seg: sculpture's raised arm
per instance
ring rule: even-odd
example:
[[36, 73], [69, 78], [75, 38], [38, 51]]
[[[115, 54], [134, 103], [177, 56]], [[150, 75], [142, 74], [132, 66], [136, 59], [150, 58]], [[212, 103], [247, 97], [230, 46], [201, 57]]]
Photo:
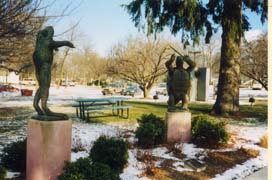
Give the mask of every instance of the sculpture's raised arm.
[[74, 48], [74, 45], [69, 41], [53, 41], [50, 43], [50, 47], [54, 49], [64, 46], [67, 46], [71, 48]]
[[190, 72], [192, 72], [196, 66], [196, 63], [191, 60], [189, 56], [188, 57], [187, 55], [183, 57], [184, 60], [189, 66], [186, 70]]
[[175, 59], [175, 54], [172, 54], [170, 58], [165, 64], [166, 67], [169, 72], [172, 72], [174, 69], [173, 65], [172, 65]]

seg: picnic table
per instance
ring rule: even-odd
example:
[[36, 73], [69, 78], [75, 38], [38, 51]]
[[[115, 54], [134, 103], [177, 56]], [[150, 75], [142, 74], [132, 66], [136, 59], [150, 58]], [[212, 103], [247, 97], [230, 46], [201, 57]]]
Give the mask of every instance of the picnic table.
[[[112, 97], [108, 98], [98, 98], [82, 99], [78, 99], [77, 101], [78, 103], [72, 106], [75, 107], [76, 107], [76, 113], [78, 115], [76, 116], [84, 120], [86, 120], [87, 117], [89, 120], [90, 114], [92, 114], [103, 113], [100, 111], [107, 110], [111, 110], [113, 116], [120, 116], [126, 118], [128, 118], [129, 116], [129, 109], [133, 107], [131, 106], [125, 106], [123, 102], [129, 98], [121, 97]], [[124, 108], [127, 112], [127, 113], [126, 117], [124, 115]]]

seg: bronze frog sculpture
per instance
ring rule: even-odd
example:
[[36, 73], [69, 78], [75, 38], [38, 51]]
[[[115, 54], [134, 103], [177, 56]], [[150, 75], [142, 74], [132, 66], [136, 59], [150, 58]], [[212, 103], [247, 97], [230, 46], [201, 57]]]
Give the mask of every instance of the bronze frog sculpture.
[[[35, 50], [33, 54], [33, 60], [35, 68], [36, 77], [38, 82], [39, 87], [38, 88], [35, 95], [33, 105], [38, 115], [33, 117], [35, 119], [47, 121], [66, 120], [69, 118], [66, 114], [52, 112], [47, 106], [47, 102], [49, 95], [49, 91], [51, 80], [51, 66], [53, 62], [54, 50], [58, 50], [56, 49], [63, 46], [67, 46], [74, 49], [74, 45], [68, 41], [54, 41], [53, 38], [54, 34], [54, 30], [52, 26], [49, 26], [38, 32], [36, 41], [36, 45]], [[38, 105], [41, 100], [41, 106]]]

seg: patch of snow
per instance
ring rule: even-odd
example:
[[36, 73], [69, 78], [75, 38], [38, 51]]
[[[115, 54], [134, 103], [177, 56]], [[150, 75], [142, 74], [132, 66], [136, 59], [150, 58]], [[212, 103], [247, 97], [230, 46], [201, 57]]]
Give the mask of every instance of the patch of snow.
[[7, 97], [16, 97], [21, 95], [21, 93], [19, 92], [11, 92], [3, 91], [0, 93], [0, 97], [2, 98]]
[[170, 154], [169, 151], [166, 147], [159, 147], [152, 150], [152, 155], [158, 157], [166, 159], [179, 160], [179, 159], [173, 156], [171, 152]]
[[176, 170], [180, 172], [185, 171], [193, 171], [193, 169], [187, 168], [184, 167], [184, 162], [178, 161], [180, 162], [176, 162], [172, 164], [175, 168], [174, 170]]
[[20, 172], [7, 172], [6, 178], [9, 179], [18, 177], [20, 174]]
[[223, 173], [224, 174], [217, 175], [211, 180], [221, 180], [238, 179], [242, 179], [256, 171], [268, 165], [267, 157], [268, 157], [267, 151], [265, 152], [264, 150], [260, 150], [260, 154], [258, 157], [247, 160], [247, 161], [240, 165], [237, 165], [231, 169], [228, 170]]
[[89, 153], [86, 151], [82, 151], [75, 153], [76, 152], [72, 152], [71, 155], [71, 162], [73, 162], [79, 159], [80, 158], [84, 158], [89, 156]]
[[26, 136], [26, 121], [18, 120], [15, 120], [11, 121], [0, 121], [0, 131], [1, 129], [0, 138], [0, 153], [2, 149], [5, 145], [6, 145], [13, 142], [24, 139]]
[[204, 152], [204, 149], [202, 148], [195, 148], [197, 147], [193, 144], [184, 143], [182, 146], [182, 153], [184, 153], [188, 159], [195, 158], [196, 158], [196, 155]]
[[229, 132], [230, 130], [233, 133], [238, 134], [236, 135], [240, 138], [246, 139], [244, 140], [252, 141], [252, 143], [256, 143], [259, 142], [260, 138], [267, 132], [267, 127], [266, 125], [254, 126], [242, 126], [232, 125], [228, 125], [227, 127]]
[[256, 144], [265, 133], [267, 131], [267, 127], [265, 126], [251, 127], [243, 126], [231, 125], [227, 128], [231, 131], [237, 134], [236, 136], [243, 139], [247, 140], [248, 141], [237, 140], [236, 144], [235, 142], [235, 147], [238, 148], [242, 147], [244, 148], [256, 150], [260, 153], [256, 158], [252, 158], [240, 165], [237, 165], [221, 174], [216, 175], [212, 180], [223, 180], [236, 179], [238, 180], [243, 179], [247, 176], [260, 169], [266, 166], [268, 166], [268, 150], [257, 145]]
[[110, 137], [117, 136], [119, 132], [118, 128], [108, 125], [96, 123], [89, 123], [77, 122], [73, 122], [72, 135], [72, 147], [74, 147], [76, 143], [77, 140], [80, 140], [83, 146], [87, 148], [86, 151], [90, 152], [89, 151], [91, 148], [95, 140], [99, 138], [102, 135], [108, 136]]
[[123, 180], [150, 180], [146, 177], [140, 177], [140, 176], [143, 172], [144, 171], [140, 170], [144, 168], [144, 164], [140, 162], [136, 159], [137, 150], [135, 148], [134, 150], [130, 150], [128, 151], [129, 155], [128, 163], [128, 167], [127, 167], [124, 169], [122, 174], [120, 174], [120, 178]]

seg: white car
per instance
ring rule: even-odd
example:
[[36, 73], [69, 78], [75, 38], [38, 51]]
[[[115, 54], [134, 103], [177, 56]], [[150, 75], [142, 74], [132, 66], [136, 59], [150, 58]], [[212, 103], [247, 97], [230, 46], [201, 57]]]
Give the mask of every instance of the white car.
[[261, 90], [262, 89], [262, 85], [258, 83], [256, 83], [252, 85], [252, 90]]
[[157, 95], [161, 94], [165, 96], [167, 95], [167, 84], [166, 83], [163, 83], [159, 84], [159, 85], [156, 89], [156, 93]]
[[25, 78], [18, 83], [21, 85], [33, 85], [33, 87], [36, 83], [34, 79], [30, 78]]
[[76, 84], [76, 82], [71, 80], [62, 80], [61, 82], [61, 86], [75, 86]]

